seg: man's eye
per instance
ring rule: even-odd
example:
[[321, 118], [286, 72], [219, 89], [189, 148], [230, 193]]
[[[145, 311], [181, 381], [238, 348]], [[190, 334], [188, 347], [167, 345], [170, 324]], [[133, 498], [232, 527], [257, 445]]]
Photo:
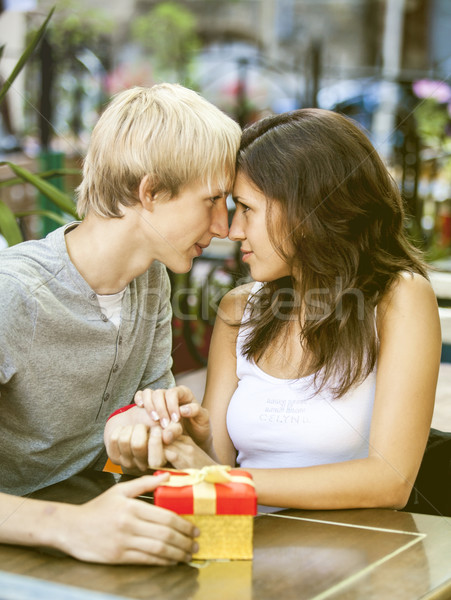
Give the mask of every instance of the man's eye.
[[215, 203], [223, 197], [221, 196], [214, 196], [216, 197], [211, 197], [210, 200], [213, 204], [217, 204]]

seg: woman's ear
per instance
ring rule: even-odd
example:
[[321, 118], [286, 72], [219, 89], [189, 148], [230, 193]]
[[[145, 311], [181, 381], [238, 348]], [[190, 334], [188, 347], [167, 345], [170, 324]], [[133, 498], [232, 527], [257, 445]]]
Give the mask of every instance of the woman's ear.
[[152, 191], [151, 181], [149, 175], [145, 175], [142, 179], [139, 185], [138, 194], [139, 200], [142, 204], [143, 208], [151, 212], [153, 211], [155, 206], [156, 198]]

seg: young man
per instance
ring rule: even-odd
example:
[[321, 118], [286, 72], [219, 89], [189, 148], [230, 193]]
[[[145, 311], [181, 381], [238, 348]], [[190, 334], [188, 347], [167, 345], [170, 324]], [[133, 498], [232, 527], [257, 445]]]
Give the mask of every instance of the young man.
[[78, 193], [78, 212], [85, 220], [54, 231], [44, 240], [27, 242], [0, 252], [0, 403], [2, 414], [0, 429], [0, 542], [58, 548], [80, 559], [94, 562], [164, 564], [190, 559], [197, 530], [171, 512], [143, 503], [135, 497], [154, 488], [160, 481], [149, 476], [118, 485], [88, 503], [77, 506], [20, 498], [28, 493], [67, 478], [89, 467], [101, 469], [106, 460], [102, 433], [108, 414], [132, 401], [137, 390], [172, 387], [170, 285], [164, 265], [176, 272], [186, 272], [214, 236], [224, 238], [228, 232], [226, 198], [233, 182], [235, 157], [240, 137], [239, 126], [196, 93], [177, 85], [162, 84], [149, 88], [135, 88], [118, 95], [102, 115], [93, 132]]

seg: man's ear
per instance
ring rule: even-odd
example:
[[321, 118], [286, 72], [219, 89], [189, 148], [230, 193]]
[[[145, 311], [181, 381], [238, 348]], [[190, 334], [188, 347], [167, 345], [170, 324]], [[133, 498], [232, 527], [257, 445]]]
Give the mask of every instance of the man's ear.
[[138, 194], [139, 199], [144, 209], [153, 212], [156, 200], [156, 196], [153, 194], [151, 182], [149, 175], [145, 175], [142, 179], [139, 185]]

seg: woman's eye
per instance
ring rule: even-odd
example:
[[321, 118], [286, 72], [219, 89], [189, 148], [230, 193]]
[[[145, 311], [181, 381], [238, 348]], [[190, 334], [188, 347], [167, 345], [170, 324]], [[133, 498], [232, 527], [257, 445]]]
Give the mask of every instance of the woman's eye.
[[236, 210], [239, 214], [243, 214], [248, 212], [250, 209], [250, 207], [246, 205], [242, 202], [236, 198], [237, 199], [234, 199], [236, 206]]

